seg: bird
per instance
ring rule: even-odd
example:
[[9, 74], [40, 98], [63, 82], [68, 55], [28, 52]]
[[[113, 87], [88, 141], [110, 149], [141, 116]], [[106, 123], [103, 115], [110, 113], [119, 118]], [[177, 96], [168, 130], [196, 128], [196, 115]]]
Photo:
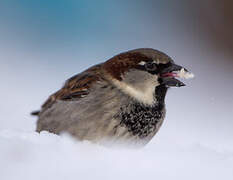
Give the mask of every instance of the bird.
[[166, 112], [165, 103], [165, 97], [170, 87], [181, 87], [186, 85], [176, 78], [188, 78], [193, 76], [187, 69], [179, 65], [175, 64], [173, 59], [161, 51], [150, 48], [140, 48], [121, 53], [113, 57], [102, 63], [93, 66], [67, 80], [61, 89], [50, 96], [44, 103], [39, 111], [32, 112], [32, 115], [38, 116], [36, 132], [47, 131], [55, 134], [68, 133], [79, 141], [89, 141], [93, 143], [106, 144], [110, 145], [117, 144], [133, 145], [133, 146], [142, 147], [149, 143], [158, 131], [164, 121]]

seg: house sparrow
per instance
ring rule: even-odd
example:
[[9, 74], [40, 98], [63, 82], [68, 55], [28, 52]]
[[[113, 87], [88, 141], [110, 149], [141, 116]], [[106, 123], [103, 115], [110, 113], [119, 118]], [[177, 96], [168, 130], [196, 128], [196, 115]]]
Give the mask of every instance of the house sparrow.
[[105, 62], [94, 66], [81, 73], [74, 76], [67, 80], [62, 88], [50, 96], [46, 102], [42, 106], [42, 111], [31, 113], [38, 116], [37, 127], [36, 131], [40, 132], [45, 130], [57, 134], [64, 132], [69, 133], [79, 140], [87, 140], [98, 143], [107, 142], [111, 142], [115, 144], [117, 142], [142, 146], [148, 143], [158, 131], [165, 117], [165, 105], [164, 101], [168, 88], [173, 86], [178, 87], [185, 86], [185, 84], [174, 77], [190, 78], [192, 74], [182, 67], [175, 64], [173, 60], [165, 54], [157, 50], [146, 48], [141, 49], [137, 49], [122, 53], [113, 57]]

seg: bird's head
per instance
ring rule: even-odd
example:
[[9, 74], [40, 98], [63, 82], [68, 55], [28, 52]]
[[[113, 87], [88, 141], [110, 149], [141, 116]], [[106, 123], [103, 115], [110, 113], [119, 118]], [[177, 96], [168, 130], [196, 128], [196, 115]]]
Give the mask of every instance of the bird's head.
[[109, 76], [113, 84], [123, 92], [136, 100], [141, 103], [148, 105], [153, 105], [157, 103], [159, 98], [163, 100], [166, 94], [167, 88], [172, 87], [178, 87], [185, 86], [185, 84], [176, 78], [190, 78], [194, 76], [186, 69], [179, 65], [175, 64], [173, 60], [167, 55], [157, 50], [143, 48], [145, 49], [137, 49], [122, 53], [110, 59], [103, 64], [104, 69]]

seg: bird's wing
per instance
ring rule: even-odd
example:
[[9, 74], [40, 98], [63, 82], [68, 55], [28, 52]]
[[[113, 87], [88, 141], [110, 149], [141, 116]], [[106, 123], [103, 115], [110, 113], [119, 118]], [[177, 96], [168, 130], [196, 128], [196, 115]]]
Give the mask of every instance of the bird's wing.
[[45, 102], [42, 106], [41, 112], [51, 107], [57, 100], [68, 101], [76, 101], [86, 96], [90, 93], [90, 89], [93, 85], [95, 83], [98, 81], [103, 80], [103, 79], [99, 73], [100, 71], [101, 65], [96, 65], [85, 71], [72, 77], [66, 81], [63, 87], [55, 93], [50, 96]]
[[[37, 126], [36, 131], [40, 132], [45, 130], [53, 133], [58, 134], [62, 132], [68, 132], [79, 139], [97, 139], [101, 137], [104, 137], [106, 133], [110, 133], [115, 126], [117, 122], [112, 120], [119, 107], [118, 106], [118, 101], [120, 93], [118, 91], [114, 91], [108, 80], [104, 78], [101, 72], [101, 67], [102, 66], [98, 65], [91, 68], [84, 72], [73, 77], [66, 81], [66, 82], [62, 89], [58, 91], [49, 97], [47, 101], [43, 104], [42, 108], [38, 115], [39, 117], [37, 122]], [[96, 129], [106, 129], [99, 131]]]

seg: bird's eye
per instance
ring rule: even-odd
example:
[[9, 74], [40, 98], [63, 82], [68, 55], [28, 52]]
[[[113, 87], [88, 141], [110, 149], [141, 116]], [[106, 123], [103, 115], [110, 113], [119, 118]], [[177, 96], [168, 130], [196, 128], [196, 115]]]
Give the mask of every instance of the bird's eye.
[[157, 65], [156, 64], [152, 62], [149, 62], [145, 64], [145, 67], [147, 71], [156, 71], [157, 69]]

